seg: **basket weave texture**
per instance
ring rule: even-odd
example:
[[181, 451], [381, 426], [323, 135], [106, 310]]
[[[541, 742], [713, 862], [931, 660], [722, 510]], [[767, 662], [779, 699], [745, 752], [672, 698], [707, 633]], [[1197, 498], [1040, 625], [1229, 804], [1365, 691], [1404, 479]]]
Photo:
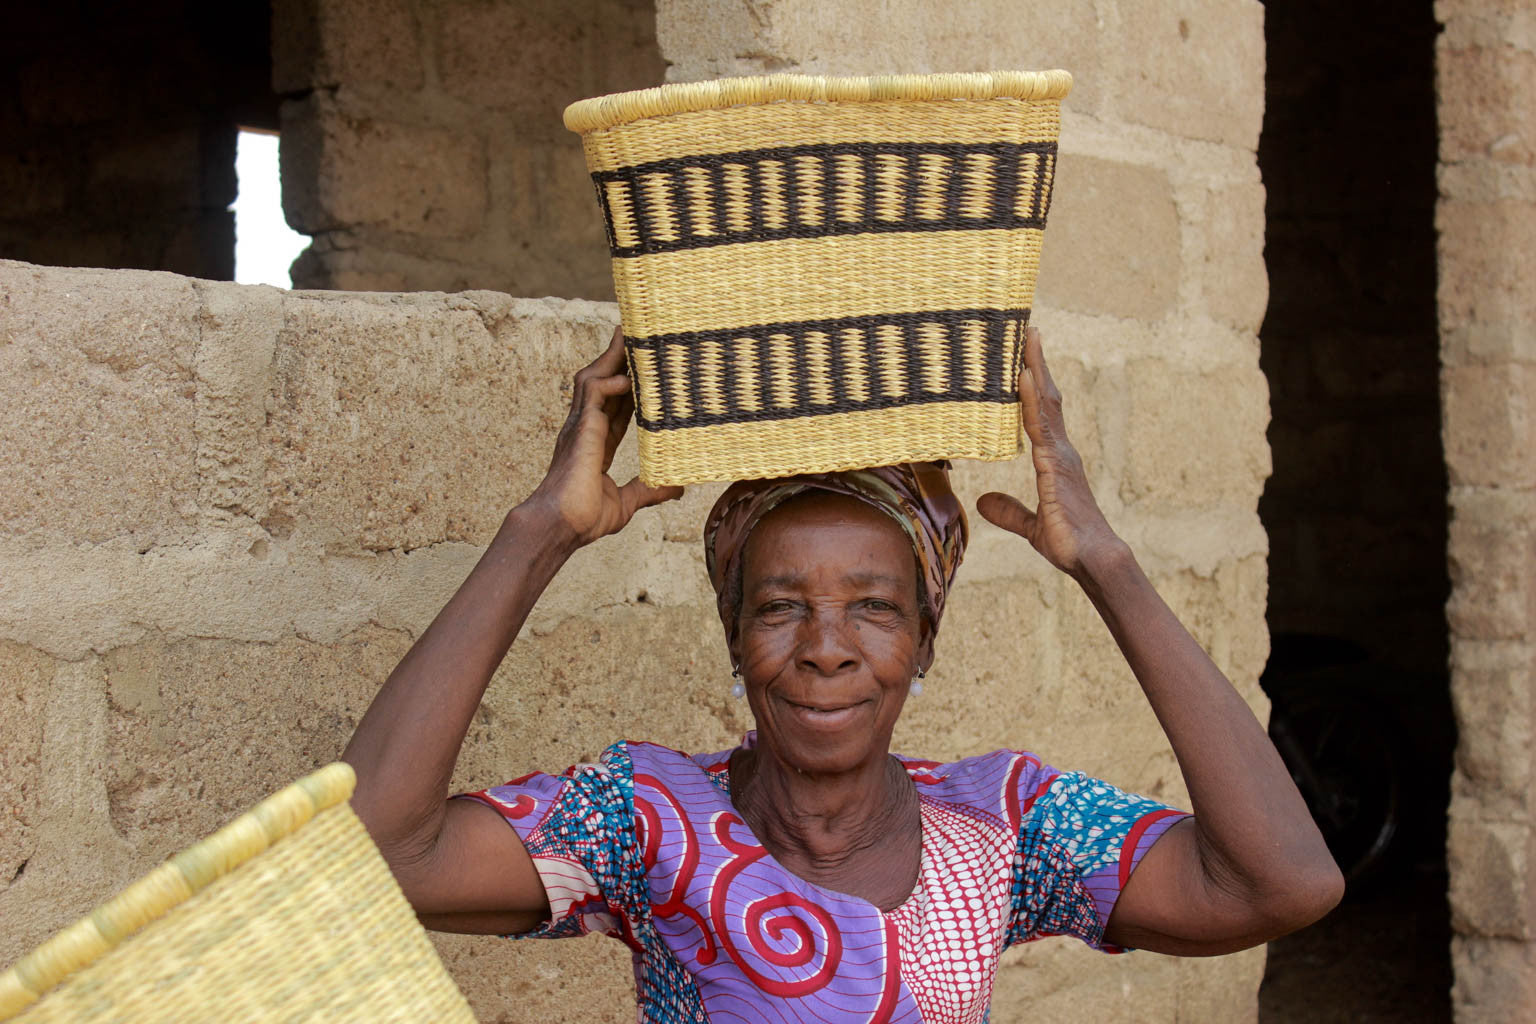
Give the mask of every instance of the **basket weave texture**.
[[351, 768], [338, 762], [273, 795], [224, 828], [165, 863], [78, 922], [54, 936], [0, 976], [0, 1019], [37, 1024], [57, 1022], [314, 1021], [474, 1021], [467, 1004], [450, 978], [367, 833], [346, 802], [356, 781]]
[[774, 76], [674, 85], [582, 101], [566, 109], [566, 125], [579, 133], [605, 222], [635, 392], [642, 479], [651, 485], [776, 476], [939, 458], [1005, 459], [1022, 450], [1016, 383], [1054, 178], [1061, 99], [1071, 87], [1070, 74], [1053, 71], [865, 78]]

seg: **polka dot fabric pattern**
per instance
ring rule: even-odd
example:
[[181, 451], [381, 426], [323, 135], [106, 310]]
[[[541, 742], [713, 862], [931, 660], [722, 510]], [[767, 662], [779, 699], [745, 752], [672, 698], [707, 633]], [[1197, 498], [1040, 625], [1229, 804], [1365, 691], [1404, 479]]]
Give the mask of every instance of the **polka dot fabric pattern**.
[[1078, 773], [1057, 773], [1029, 754], [1001, 751], [948, 764], [901, 758], [918, 791], [923, 834], [921, 868], [911, 897], [888, 913], [858, 898], [820, 888], [783, 869], [748, 829], [729, 800], [729, 751], [694, 757], [647, 743], [622, 743], [608, 749], [600, 764], [576, 766], [560, 776], [534, 775], [469, 796], [494, 806], [521, 836], [550, 895], [552, 920], [526, 937], [560, 937], [602, 932], [626, 942], [634, 957], [640, 1022], [692, 1021], [780, 1023], [795, 1020], [976, 1024], [986, 1021], [999, 955], [1010, 945], [1051, 935], [1071, 935], [1106, 951], [1102, 932], [1119, 892], [1145, 850], [1182, 814]]

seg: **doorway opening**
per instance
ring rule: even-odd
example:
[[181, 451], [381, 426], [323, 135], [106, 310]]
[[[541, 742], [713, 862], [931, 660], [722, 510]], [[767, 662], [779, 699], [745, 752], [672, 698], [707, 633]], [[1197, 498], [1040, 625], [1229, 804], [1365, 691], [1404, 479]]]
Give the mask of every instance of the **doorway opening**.
[[1273, 649], [1263, 683], [1273, 702], [1272, 730], [1350, 882], [1345, 901], [1314, 928], [1273, 943], [1259, 1005], [1261, 1022], [1449, 1021], [1451, 979], [1444, 843], [1453, 740], [1447, 669], [1446, 473], [1440, 437], [1435, 215], [1437, 143], [1433, 0], [1270, 0], [1266, 5], [1266, 110], [1259, 160], [1268, 191], [1266, 253], [1272, 296], [1261, 334], [1261, 362], [1271, 388], [1273, 472], [1259, 507], [1271, 544], [1269, 623]]

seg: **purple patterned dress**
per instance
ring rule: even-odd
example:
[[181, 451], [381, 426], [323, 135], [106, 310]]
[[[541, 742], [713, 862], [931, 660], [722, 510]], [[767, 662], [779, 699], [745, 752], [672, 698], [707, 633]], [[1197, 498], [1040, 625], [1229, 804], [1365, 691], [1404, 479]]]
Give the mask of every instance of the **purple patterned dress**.
[[1078, 773], [1058, 773], [1027, 753], [1000, 751], [947, 764], [901, 758], [918, 789], [922, 830], [921, 870], [913, 894], [889, 913], [861, 899], [820, 888], [783, 869], [754, 836], [729, 802], [728, 752], [692, 757], [660, 746], [631, 742], [612, 745], [596, 765], [577, 765], [560, 776], [535, 774], [467, 796], [491, 805], [518, 831], [546, 887], [552, 919], [526, 937], [566, 937], [598, 932], [618, 938], [632, 949], [641, 1023], [852, 1021], [954, 1024], [986, 1021], [999, 956], [1009, 945], [1053, 935], [1071, 935], [1110, 953], [1102, 932], [1116, 899], [1144, 852], [1183, 814]]

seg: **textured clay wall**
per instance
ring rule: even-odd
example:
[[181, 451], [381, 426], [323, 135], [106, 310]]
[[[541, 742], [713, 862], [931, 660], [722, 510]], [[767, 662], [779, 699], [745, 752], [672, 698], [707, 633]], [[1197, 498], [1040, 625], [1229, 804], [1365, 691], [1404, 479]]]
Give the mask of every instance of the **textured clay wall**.
[[[616, 310], [590, 302], [516, 299], [492, 292], [389, 294], [288, 293], [146, 273], [55, 270], [0, 263], [0, 602], [0, 921], [0, 962], [6, 962], [158, 861], [293, 777], [335, 758], [378, 684], [464, 575], [508, 508], [536, 484], [562, 413], [571, 372], [602, 347]], [[1254, 159], [1261, 104], [1261, 6], [1248, 0], [1194, 0], [1158, 9], [1082, 1], [1033, 12], [997, 2], [944, 10], [922, 32], [874, 6], [663, 4], [658, 29], [668, 53], [737, 55], [678, 64], [681, 76], [726, 69], [893, 70], [820, 59], [822, 41], [854, 54], [878, 31], [910, 47], [898, 65], [921, 71], [943, 57], [925, 46], [974, 47], [962, 66], [1068, 66], [1080, 74], [1067, 119], [1038, 311], [1071, 425], [1110, 518], [1133, 544], [1160, 589], [1261, 714], [1266, 542], [1255, 508], [1268, 467], [1266, 390], [1254, 337], [1265, 302], [1261, 191]], [[703, 487], [580, 555], [553, 586], [493, 684], [460, 764], [459, 785], [478, 786], [591, 758], [616, 737], [649, 738], [690, 750], [728, 747], [750, 724], [731, 680], [700, 558], [699, 524], [718, 487]], [[900, 723], [899, 749], [942, 759], [1014, 745], [1176, 803], [1185, 800], [1174, 761], [1138, 690], [1086, 599], [1023, 544], [979, 519], [926, 691]], [[1005, 959], [994, 1020], [1252, 1021], [1263, 952], [1206, 960], [1098, 955], [1069, 940], [1046, 940]], [[634, 1017], [627, 958], [620, 944], [601, 940], [516, 945], [492, 938], [440, 937], [437, 944], [484, 1021], [620, 1022]], [[420, 142], [407, 92], [439, 89], [441, 52], [391, 28], [400, 9], [380, 1], [355, 27], [370, 43], [325, 53], [326, 67], [366, 66], [401, 78], [402, 104], [393, 119], [325, 120], [318, 138], [383, 175], [382, 210], [421, 202], [395, 173]], [[959, 468], [956, 483], [967, 503], [989, 488], [1029, 493], [1024, 462]], [[312, 110], [347, 109], [364, 94], [342, 85], [293, 101]], [[635, 468], [628, 447], [614, 473]]]
[[233, 278], [234, 217], [228, 208], [236, 193], [234, 166], [238, 125], [276, 129], [277, 103], [270, 90], [267, 49], [268, 4], [263, 0], [233, 0], [212, 4], [183, 0], [146, 0], [132, 4], [8, 4], [0, 37], [0, 257], [44, 264], [152, 269], [220, 279]]
[[1440, 141], [1440, 313], [1445, 446], [1452, 513], [1449, 546], [1451, 580], [1452, 684], [1459, 734], [1447, 846], [1453, 928], [1454, 1003], [1458, 1022], [1527, 1020], [1536, 1015], [1536, 794], [1532, 784], [1536, 673], [1536, 332], [1536, 137], [1530, 132], [1536, 95], [1536, 2], [1441, 0], [1435, 8], [1445, 27], [1438, 49]]
[[583, 97], [660, 84], [665, 69], [656, 49], [654, 7], [649, 0], [273, 0], [272, 82], [282, 96], [282, 166], [286, 219], [315, 240], [292, 270], [296, 287], [374, 290], [491, 288], [515, 294], [612, 297], [605, 240], [577, 137], [564, 129], [560, 115], [567, 104]]

